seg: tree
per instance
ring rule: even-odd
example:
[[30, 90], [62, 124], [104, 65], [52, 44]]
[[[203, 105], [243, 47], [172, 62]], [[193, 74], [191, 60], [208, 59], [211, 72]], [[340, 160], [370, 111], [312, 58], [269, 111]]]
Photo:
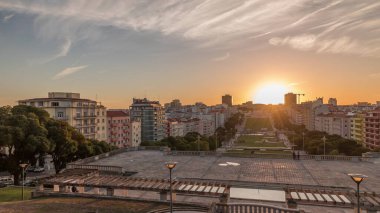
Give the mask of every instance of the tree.
[[11, 173], [14, 177], [14, 184], [19, 184], [19, 177], [22, 171], [19, 165], [21, 163], [27, 163], [35, 161], [35, 155], [39, 155], [48, 151], [50, 146], [50, 142], [47, 138], [47, 131], [43, 124], [50, 118], [46, 111], [36, 108], [28, 106], [16, 106], [12, 108], [6, 107], [2, 107], [0, 111], [0, 147], [6, 147], [6, 153], [1, 153], [1, 162], [4, 169]]
[[[70, 126], [65, 122], [51, 119], [47, 124], [48, 138], [51, 142], [52, 146], [48, 153], [52, 155], [54, 166], [57, 174], [66, 167], [67, 163], [72, 161], [76, 159], [76, 153], [78, 150], [78, 143], [85, 143], [85, 139], [83, 135], [77, 132], [74, 128]], [[81, 153], [81, 154], [86, 156], [86, 154]]]

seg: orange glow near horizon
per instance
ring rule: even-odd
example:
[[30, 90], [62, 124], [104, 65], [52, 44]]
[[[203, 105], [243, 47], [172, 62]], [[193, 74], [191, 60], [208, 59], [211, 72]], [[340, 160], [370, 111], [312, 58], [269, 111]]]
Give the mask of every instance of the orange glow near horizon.
[[283, 83], [273, 82], [270, 83], [266, 83], [260, 86], [256, 89], [255, 90], [253, 96], [253, 103], [270, 104], [276, 104], [283, 103], [284, 101], [284, 95], [290, 91], [290, 85], [287, 85]]

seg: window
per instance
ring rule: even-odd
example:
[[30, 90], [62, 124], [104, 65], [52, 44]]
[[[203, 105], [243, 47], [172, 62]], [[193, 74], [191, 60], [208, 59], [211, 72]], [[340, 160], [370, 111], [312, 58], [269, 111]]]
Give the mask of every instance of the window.
[[43, 106], [43, 102], [41, 100], [39, 103], [38, 101], [38, 106], [41, 106], [39, 107]]
[[59, 102], [51, 102], [51, 106], [55, 107], [53, 106], [59, 106]]
[[57, 115], [58, 118], [63, 118], [64, 117], [64, 113], [62, 112], [58, 112]]

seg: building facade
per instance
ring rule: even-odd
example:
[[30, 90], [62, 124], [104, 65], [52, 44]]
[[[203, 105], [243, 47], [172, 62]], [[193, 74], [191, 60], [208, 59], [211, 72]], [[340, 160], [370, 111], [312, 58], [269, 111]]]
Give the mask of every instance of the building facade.
[[233, 104], [233, 99], [231, 95], [227, 94], [223, 96], [222, 97], [222, 104], [225, 104], [229, 106], [230, 108]]
[[17, 101], [19, 105], [26, 105], [41, 108], [47, 111], [52, 118], [59, 120], [66, 121], [70, 125], [77, 129], [81, 133], [88, 139], [98, 139], [97, 128], [97, 122], [96, 124], [97, 116], [97, 102], [89, 99], [81, 99], [79, 93], [53, 92], [49, 92], [47, 98], [36, 98]]
[[286, 94], [285, 94], [284, 98], [284, 102], [285, 106], [293, 106], [297, 104], [297, 95], [293, 93], [288, 93]]
[[351, 122], [351, 129], [350, 133], [351, 135], [351, 139], [355, 140], [357, 143], [362, 144], [364, 145], [365, 135], [365, 114], [361, 113], [357, 113], [352, 116], [351, 119], [350, 124]]
[[97, 105], [96, 110], [96, 139], [100, 141], [106, 141], [108, 140], [107, 133], [107, 108], [102, 105]]
[[107, 142], [112, 145], [119, 147], [119, 148], [126, 147], [130, 146], [130, 142], [129, 140], [130, 136], [129, 127], [130, 122], [130, 118], [126, 112], [122, 111], [117, 111], [111, 110], [113, 111], [107, 111], [107, 121], [108, 127], [107, 132], [108, 138]]
[[365, 147], [369, 148], [370, 149], [380, 148], [380, 108], [378, 108], [374, 110], [367, 113], [365, 117]]
[[141, 137], [143, 142], [148, 141], [158, 141], [162, 139], [166, 136], [165, 117], [165, 112], [163, 108], [158, 101], [150, 101], [145, 98], [143, 99], [133, 99], [133, 103], [130, 107], [130, 114], [132, 119], [141, 121]]

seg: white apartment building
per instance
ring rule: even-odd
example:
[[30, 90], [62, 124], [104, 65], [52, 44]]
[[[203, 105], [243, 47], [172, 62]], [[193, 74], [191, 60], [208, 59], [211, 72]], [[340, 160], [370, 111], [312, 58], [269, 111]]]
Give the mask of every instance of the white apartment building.
[[41, 108], [47, 111], [52, 118], [59, 120], [65, 121], [69, 124], [74, 127], [80, 132], [88, 139], [101, 139], [97, 137], [97, 125], [96, 121], [97, 117], [96, 111], [97, 107], [97, 102], [89, 99], [81, 99], [79, 93], [55, 92], [49, 92], [47, 98], [36, 98], [17, 101], [19, 105], [26, 105]]
[[130, 133], [130, 137], [129, 139], [131, 148], [132, 147], [137, 147], [141, 145], [141, 122], [139, 121], [130, 120], [130, 127], [129, 125]]
[[96, 139], [100, 141], [107, 141], [107, 113], [106, 115], [107, 109], [102, 105], [97, 105], [96, 110]]
[[351, 124], [351, 117], [343, 114], [335, 114], [329, 113], [331, 114], [321, 114], [316, 116], [315, 119], [315, 130], [325, 132], [331, 135], [336, 134], [334, 135], [339, 135], [344, 138], [349, 139], [351, 138], [350, 132]]
[[177, 137], [179, 136], [181, 137], [185, 135], [184, 133], [185, 131], [185, 125], [184, 123], [179, 121], [175, 119], [168, 119], [167, 122], [168, 127], [167, 132], [167, 136]]

